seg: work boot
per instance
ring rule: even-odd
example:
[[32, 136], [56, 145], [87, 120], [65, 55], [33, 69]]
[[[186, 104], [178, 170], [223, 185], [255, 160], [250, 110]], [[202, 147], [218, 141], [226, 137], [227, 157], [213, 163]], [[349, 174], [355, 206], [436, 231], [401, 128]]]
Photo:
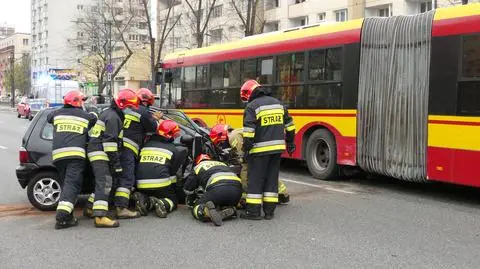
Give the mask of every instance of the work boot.
[[72, 217], [68, 219], [64, 219], [60, 220], [58, 219], [56, 220], [55, 229], [61, 229], [73, 227], [78, 225], [78, 220], [76, 217], [72, 216]]
[[222, 218], [222, 220], [224, 220], [231, 217], [236, 217], [236, 212], [235, 208], [231, 207], [229, 207], [220, 211], [220, 214]]
[[287, 194], [282, 194], [284, 193], [278, 195], [279, 203], [280, 204], [285, 204], [289, 202], [290, 200], [290, 196]]
[[205, 205], [206, 205], [205, 209], [207, 214], [212, 222], [217, 226], [221, 226], [223, 224], [222, 220], [223, 218], [220, 212], [218, 212], [213, 202], [212, 201], [208, 201]]
[[135, 202], [135, 207], [138, 212], [140, 212], [141, 216], [147, 216], [148, 214], [148, 201], [144, 195], [138, 192], [134, 192], [136, 193], [133, 193], [132, 198]]
[[136, 211], [133, 211], [127, 208], [123, 207], [118, 207], [116, 208], [117, 218], [121, 219], [125, 219], [136, 218], [140, 217], [140, 213]]
[[114, 228], [119, 227], [119, 222], [110, 218], [106, 216], [102, 217], [95, 217], [94, 222], [95, 227], [100, 228]]
[[272, 212], [270, 213], [265, 213], [264, 219], [265, 218], [266, 220], [270, 220], [274, 218], [274, 213]]
[[156, 215], [160, 218], [166, 218], [168, 213], [166, 208], [163, 202], [159, 199], [155, 197], [150, 197], [150, 202], [153, 206], [155, 210]]
[[260, 214], [258, 215], [253, 214], [247, 211], [239, 216], [241, 217], [240, 218], [251, 220], [261, 220], [262, 218]]
[[93, 218], [93, 209], [87, 206], [86, 205], [83, 209], [83, 216], [87, 218]]

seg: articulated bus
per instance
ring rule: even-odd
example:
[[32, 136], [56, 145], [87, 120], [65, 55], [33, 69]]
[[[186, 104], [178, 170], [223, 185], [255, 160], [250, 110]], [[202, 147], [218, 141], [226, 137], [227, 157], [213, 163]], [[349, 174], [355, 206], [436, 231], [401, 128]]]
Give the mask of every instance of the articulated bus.
[[282, 31], [245, 38], [241, 40], [167, 55], [162, 66], [169, 78], [165, 90], [171, 94], [169, 100], [200, 124], [210, 127], [218, 123], [228, 124], [235, 128], [242, 127], [243, 105], [238, 94], [241, 84], [248, 79], [256, 79], [271, 90], [271, 94], [288, 107], [296, 126], [296, 151], [292, 158], [306, 161], [310, 174], [319, 179], [334, 179], [342, 166], [357, 166], [369, 172], [417, 182], [433, 180], [480, 187], [480, 140], [480, 4], [466, 5], [439, 9], [416, 15], [384, 18], [369, 18]]

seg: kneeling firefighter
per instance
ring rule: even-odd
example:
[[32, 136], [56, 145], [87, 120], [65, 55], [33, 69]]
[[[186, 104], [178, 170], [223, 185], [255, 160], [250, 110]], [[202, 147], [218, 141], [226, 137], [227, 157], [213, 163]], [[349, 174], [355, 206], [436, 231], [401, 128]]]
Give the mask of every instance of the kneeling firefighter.
[[[247, 176], [248, 166], [247, 162], [244, 162], [243, 154], [243, 128], [232, 129], [230, 126], [223, 124], [217, 124], [211, 128], [210, 133], [210, 137], [214, 144], [221, 149], [231, 148], [232, 151], [230, 155], [234, 158], [236, 158], [236, 162], [241, 164], [241, 168], [240, 177], [242, 181], [242, 185], [244, 189], [244, 193], [242, 195], [241, 204], [243, 205], [245, 202], [248, 179]], [[282, 180], [278, 180], [278, 202], [281, 204], [290, 202], [290, 196], [288, 192], [287, 188], [285, 184]]]
[[146, 142], [140, 153], [140, 160], [137, 166], [136, 173], [136, 187], [137, 191], [132, 195], [136, 205], [136, 209], [145, 217], [149, 212], [154, 210], [157, 216], [164, 219], [168, 213], [176, 209], [178, 202], [172, 183], [176, 181], [176, 174], [179, 168], [182, 164], [182, 161], [180, 152], [173, 143], [174, 139], [180, 135], [180, 129], [177, 123], [171, 120], [164, 120], [159, 125], [155, 134], [151, 136], [148, 142]]
[[193, 169], [193, 173], [187, 176], [184, 188], [185, 193], [189, 194], [193, 194], [196, 189], [201, 187], [205, 192], [192, 208], [192, 213], [195, 218], [201, 221], [205, 221], [209, 219], [217, 226], [222, 225], [223, 220], [236, 215], [235, 207], [238, 204], [242, 194], [242, 186], [240, 180], [224, 162], [214, 161], [206, 154], [201, 154], [196, 159], [196, 165]]

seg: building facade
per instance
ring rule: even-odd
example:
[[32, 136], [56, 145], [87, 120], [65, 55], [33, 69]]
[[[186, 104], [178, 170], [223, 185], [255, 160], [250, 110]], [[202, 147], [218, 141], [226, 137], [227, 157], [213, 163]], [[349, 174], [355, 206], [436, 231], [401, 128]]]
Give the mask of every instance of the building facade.
[[6, 89], [4, 84], [5, 80], [6, 73], [12, 66], [12, 62], [15, 64], [22, 60], [27, 60], [30, 54], [31, 50], [31, 45], [30, 34], [21, 33], [17, 33], [5, 38], [0, 40], [0, 95], [5, 96], [10, 89]]
[[8, 37], [14, 34], [15, 32], [15, 27], [12, 25], [8, 24], [4, 22], [5, 23], [0, 23], [0, 40]]

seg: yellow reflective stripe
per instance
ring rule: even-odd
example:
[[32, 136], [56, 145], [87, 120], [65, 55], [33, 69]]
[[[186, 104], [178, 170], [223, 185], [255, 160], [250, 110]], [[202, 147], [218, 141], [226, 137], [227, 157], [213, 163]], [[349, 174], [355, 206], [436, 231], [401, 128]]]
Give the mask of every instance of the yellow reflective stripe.
[[291, 125], [285, 128], [287, 132], [288, 131], [292, 131], [296, 130], [296, 126], [295, 125]]
[[279, 114], [283, 115], [284, 114], [284, 110], [282, 109], [270, 109], [261, 111], [257, 114], [256, 115], [256, 119], [259, 119], [261, 117], [275, 114]]
[[199, 219], [198, 214], [198, 209], [200, 205], [196, 205], [193, 209], [193, 213], [195, 218], [198, 219]]
[[278, 197], [263, 197], [263, 202], [267, 202], [276, 203], [278, 202]]
[[92, 209], [95, 210], [101, 210], [108, 211], [108, 206], [102, 205], [94, 205]]
[[254, 148], [249, 151], [249, 153], [256, 153], [272, 151], [280, 150], [284, 150], [286, 149], [285, 145], [274, 145], [272, 146], [266, 146]]
[[109, 160], [108, 156], [97, 155], [95, 156], [89, 157], [89, 161], [92, 162], [101, 160], [104, 161], [109, 161]]
[[118, 150], [118, 148], [116, 147], [104, 147], [104, 151], [107, 152], [117, 152]]
[[117, 143], [111, 142], [105, 142], [102, 144], [105, 152], [114, 152], [118, 151], [118, 147]]
[[123, 143], [124, 147], [125, 147], [131, 150], [136, 154], [134, 155], [138, 155], [138, 149], [133, 145], [125, 141]]
[[140, 119], [137, 117], [132, 115], [126, 114], [125, 117], [125, 119], [132, 120], [130, 121], [140, 122]]
[[231, 180], [241, 182], [241, 179], [236, 176], [230, 176], [224, 175], [226, 176], [220, 176], [213, 178], [209, 184], [207, 185], [211, 185], [221, 180]]
[[88, 199], [88, 202], [94, 203], [94, 194], [91, 194]]
[[169, 186], [171, 183], [169, 180], [168, 182], [160, 183], [143, 183], [137, 184], [137, 188], [140, 189], [160, 188]]
[[262, 204], [262, 199], [260, 198], [248, 198], [247, 196], [246, 201], [246, 203], [253, 204]]
[[171, 159], [171, 156], [173, 155], [159, 151], [147, 150], [142, 150], [141, 153], [141, 155], [148, 155], [161, 156], [166, 158], [167, 159]]
[[59, 211], [57, 210], [62, 210], [67, 212], [70, 213], [72, 212], [72, 209], [70, 207], [63, 205], [58, 205], [56, 210]]
[[125, 197], [123, 198], [129, 199], [130, 197], [129, 193], [124, 192], [120, 191], [116, 191], [115, 196], [120, 197]]
[[69, 124], [78, 125], [82, 127], [87, 128], [88, 126], [88, 124], [84, 122], [70, 119], [61, 119], [57, 120], [54, 120], [54, 125], [61, 124]]
[[58, 154], [53, 154], [52, 159], [54, 160], [66, 157], [75, 157], [73, 156], [85, 158], [85, 152], [73, 151], [65, 151], [67, 152], [56, 153]]
[[175, 176], [171, 176], [170, 179], [171, 183], [176, 183], [177, 181], [177, 177]]
[[254, 132], [252, 133], [248, 132], [244, 132], [243, 135], [243, 137], [250, 138], [254, 138], [255, 134]]
[[168, 211], [172, 211], [174, 207], [174, 205], [173, 201], [168, 198], [164, 198], [164, 200], [165, 200], [169, 203], [170, 207], [170, 210]]

